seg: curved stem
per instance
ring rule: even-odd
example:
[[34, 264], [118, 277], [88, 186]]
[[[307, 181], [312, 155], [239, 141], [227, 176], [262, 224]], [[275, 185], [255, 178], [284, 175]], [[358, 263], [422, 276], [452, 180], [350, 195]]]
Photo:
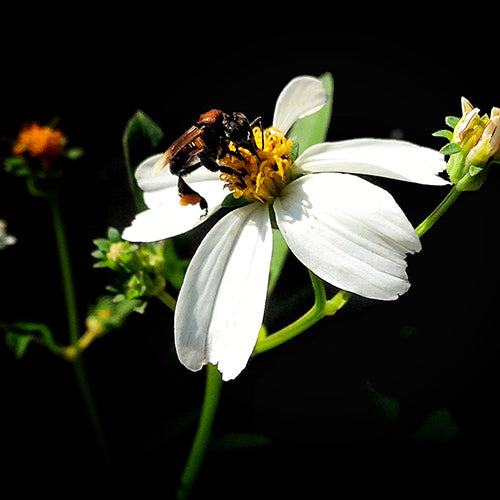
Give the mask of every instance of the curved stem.
[[326, 315], [325, 310], [327, 303], [324, 285], [322, 280], [309, 271], [311, 281], [315, 296], [315, 302], [312, 308], [301, 317], [282, 329], [271, 335], [259, 338], [252, 355], [254, 356], [272, 349], [290, 340], [311, 327]]
[[189, 456], [186, 463], [177, 492], [177, 499], [182, 500], [189, 498], [191, 492], [206, 454], [211, 437], [212, 427], [219, 401], [222, 385], [222, 380], [221, 375], [216, 366], [209, 364], [207, 366], [206, 382], [204, 398], [198, 426], [190, 452]]

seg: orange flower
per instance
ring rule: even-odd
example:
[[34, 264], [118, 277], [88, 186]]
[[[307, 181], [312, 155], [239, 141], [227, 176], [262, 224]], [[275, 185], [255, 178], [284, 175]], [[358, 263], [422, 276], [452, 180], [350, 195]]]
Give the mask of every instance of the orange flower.
[[61, 131], [52, 128], [48, 126], [41, 126], [36, 123], [24, 125], [17, 138], [13, 148], [13, 153], [17, 155], [27, 154], [33, 158], [38, 158], [41, 162], [43, 169], [48, 170], [50, 166], [50, 162], [65, 155], [64, 147], [66, 143], [66, 138]]

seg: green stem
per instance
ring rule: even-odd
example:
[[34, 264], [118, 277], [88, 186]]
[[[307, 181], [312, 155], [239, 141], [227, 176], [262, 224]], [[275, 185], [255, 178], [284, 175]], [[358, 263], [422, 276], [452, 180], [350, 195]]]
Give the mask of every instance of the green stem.
[[186, 463], [177, 492], [177, 499], [182, 500], [189, 498], [200, 469], [207, 451], [211, 436], [212, 427], [219, 401], [222, 385], [222, 377], [215, 365], [208, 364], [207, 368], [205, 392], [199, 423], [190, 452], [189, 456]]
[[462, 191], [458, 191], [454, 185], [447, 195], [436, 208], [415, 230], [418, 236], [421, 237], [429, 230], [450, 207], [458, 198]]
[[[73, 278], [64, 223], [59, 202], [56, 194], [49, 197], [54, 227], [56, 243], [60, 262], [62, 282], [67, 314], [69, 333], [69, 338], [71, 346], [77, 346], [79, 338], [78, 316]], [[72, 363], [74, 368], [76, 379], [86, 407], [92, 423], [107, 466], [111, 468], [111, 462], [109, 450], [100, 422], [88, 381], [86, 370], [81, 356], [77, 356]]]
[[70, 341], [71, 345], [75, 345], [79, 339], [78, 324], [78, 317], [71, 265], [70, 262], [68, 248], [63, 220], [59, 202], [56, 196], [51, 196], [49, 199], [51, 207], [56, 241], [59, 257], [65, 302], [68, 321], [69, 333]]
[[252, 355], [254, 356], [275, 348], [300, 334], [311, 327], [327, 315], [333, 315], [349, 301], [350, 293], [343, 291], [338, 292], [332, 299], [326, 301], [325, 289], [322, 280], [309, 271], [312, 284], [315, 296], [315, 302], [312, 308], [301, 317], [287, 326], [273, 334], [266, 336], [259, 337], [258, 341], [255, 347]]
[[169, 294], [169, 293], [164, 290], [160, 291], [155, 296], [168, 307], [171, 311], [175, 310], [176, 303], [176, 299]]

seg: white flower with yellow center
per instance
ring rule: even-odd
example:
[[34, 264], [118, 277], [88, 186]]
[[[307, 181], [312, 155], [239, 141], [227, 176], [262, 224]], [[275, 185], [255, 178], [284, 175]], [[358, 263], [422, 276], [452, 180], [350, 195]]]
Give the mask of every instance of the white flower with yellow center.
[[[293, 162], [291, 158], [292, 144], [285, 136], [295, 121], [317, 111], [327, 103], [328, 96], [320, 80], [309, 76], [294, 78], [284, 89], [277, 100], [272, 127], [265, 130], [263, 144], [260, 128], [253, 129], [258, 155], [239, 147], [239, 156], [228, 155], [218, 162], [236, 173], [215, 173], [201, 168], [188, 175], [189, 185], [206, 199], [209, 207], [208, 217], [218, 209], [230, 189], [236, 199], [242, 197], [251, 202], [226, 214], [206, 235], [190, 263], [179, 295], [175, 312], [175, 344], [180, 361], [194, 372], [207, 363], [216, 364], [224, 380], [234, 379], [245, 366], [256, 343], [264, 313], [273, 245], [272, 228], [274, 220], [292, 252], [311, 271], [330, 284], [365, 297], [383, 300], [394, 300], [409, 289], [405, 256], [421, 249], [418, 236], [402, 211], [388, 192], [352, 174], [365, 174], [431, 185], [447, 184], [437, 174], [446, 167], [443, 157], [436, 151], [398, 140], [360, 139], [318, 144], [308, 148]], [[177, 190], [177, 178], [166, 169], [153, 176], [153, 171], [160, 154], [144, 160], [137, 170], [136, 177], [149, 209], [139, 214], [123, 234], [124, 239], [143, 242], [164, 239], [184, 232], [200, 224], [200, 206], [180, 206]]]

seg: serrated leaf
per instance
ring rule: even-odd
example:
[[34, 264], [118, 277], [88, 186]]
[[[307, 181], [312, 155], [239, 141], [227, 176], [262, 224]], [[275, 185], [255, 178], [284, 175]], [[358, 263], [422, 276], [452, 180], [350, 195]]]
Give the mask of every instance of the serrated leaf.
[[134, 176], [135, 170], [141, 161], [154, 152], [164, 135], [160, 127], [147, 115], [139, 109], [132, 117], [127, 124], [122, 139], [125, 160], [130, 184], [138, 210], [144, 210], [148, 207], [144, 204], [142, 193], [135, 180]]
[[292, 142], [299, 144], [299, 150], [296, 155], [303, 153], [309, 147], [315, 144], [320, 143], [325, 141], [330, 123], [332, 111], [334, 86], [333, 76], [329, 73], [325, 73], [319, 77], [328, 93], [330, 98], [323, 108], [311, 115], [298, 120], [291, 128], [287, 135]]

